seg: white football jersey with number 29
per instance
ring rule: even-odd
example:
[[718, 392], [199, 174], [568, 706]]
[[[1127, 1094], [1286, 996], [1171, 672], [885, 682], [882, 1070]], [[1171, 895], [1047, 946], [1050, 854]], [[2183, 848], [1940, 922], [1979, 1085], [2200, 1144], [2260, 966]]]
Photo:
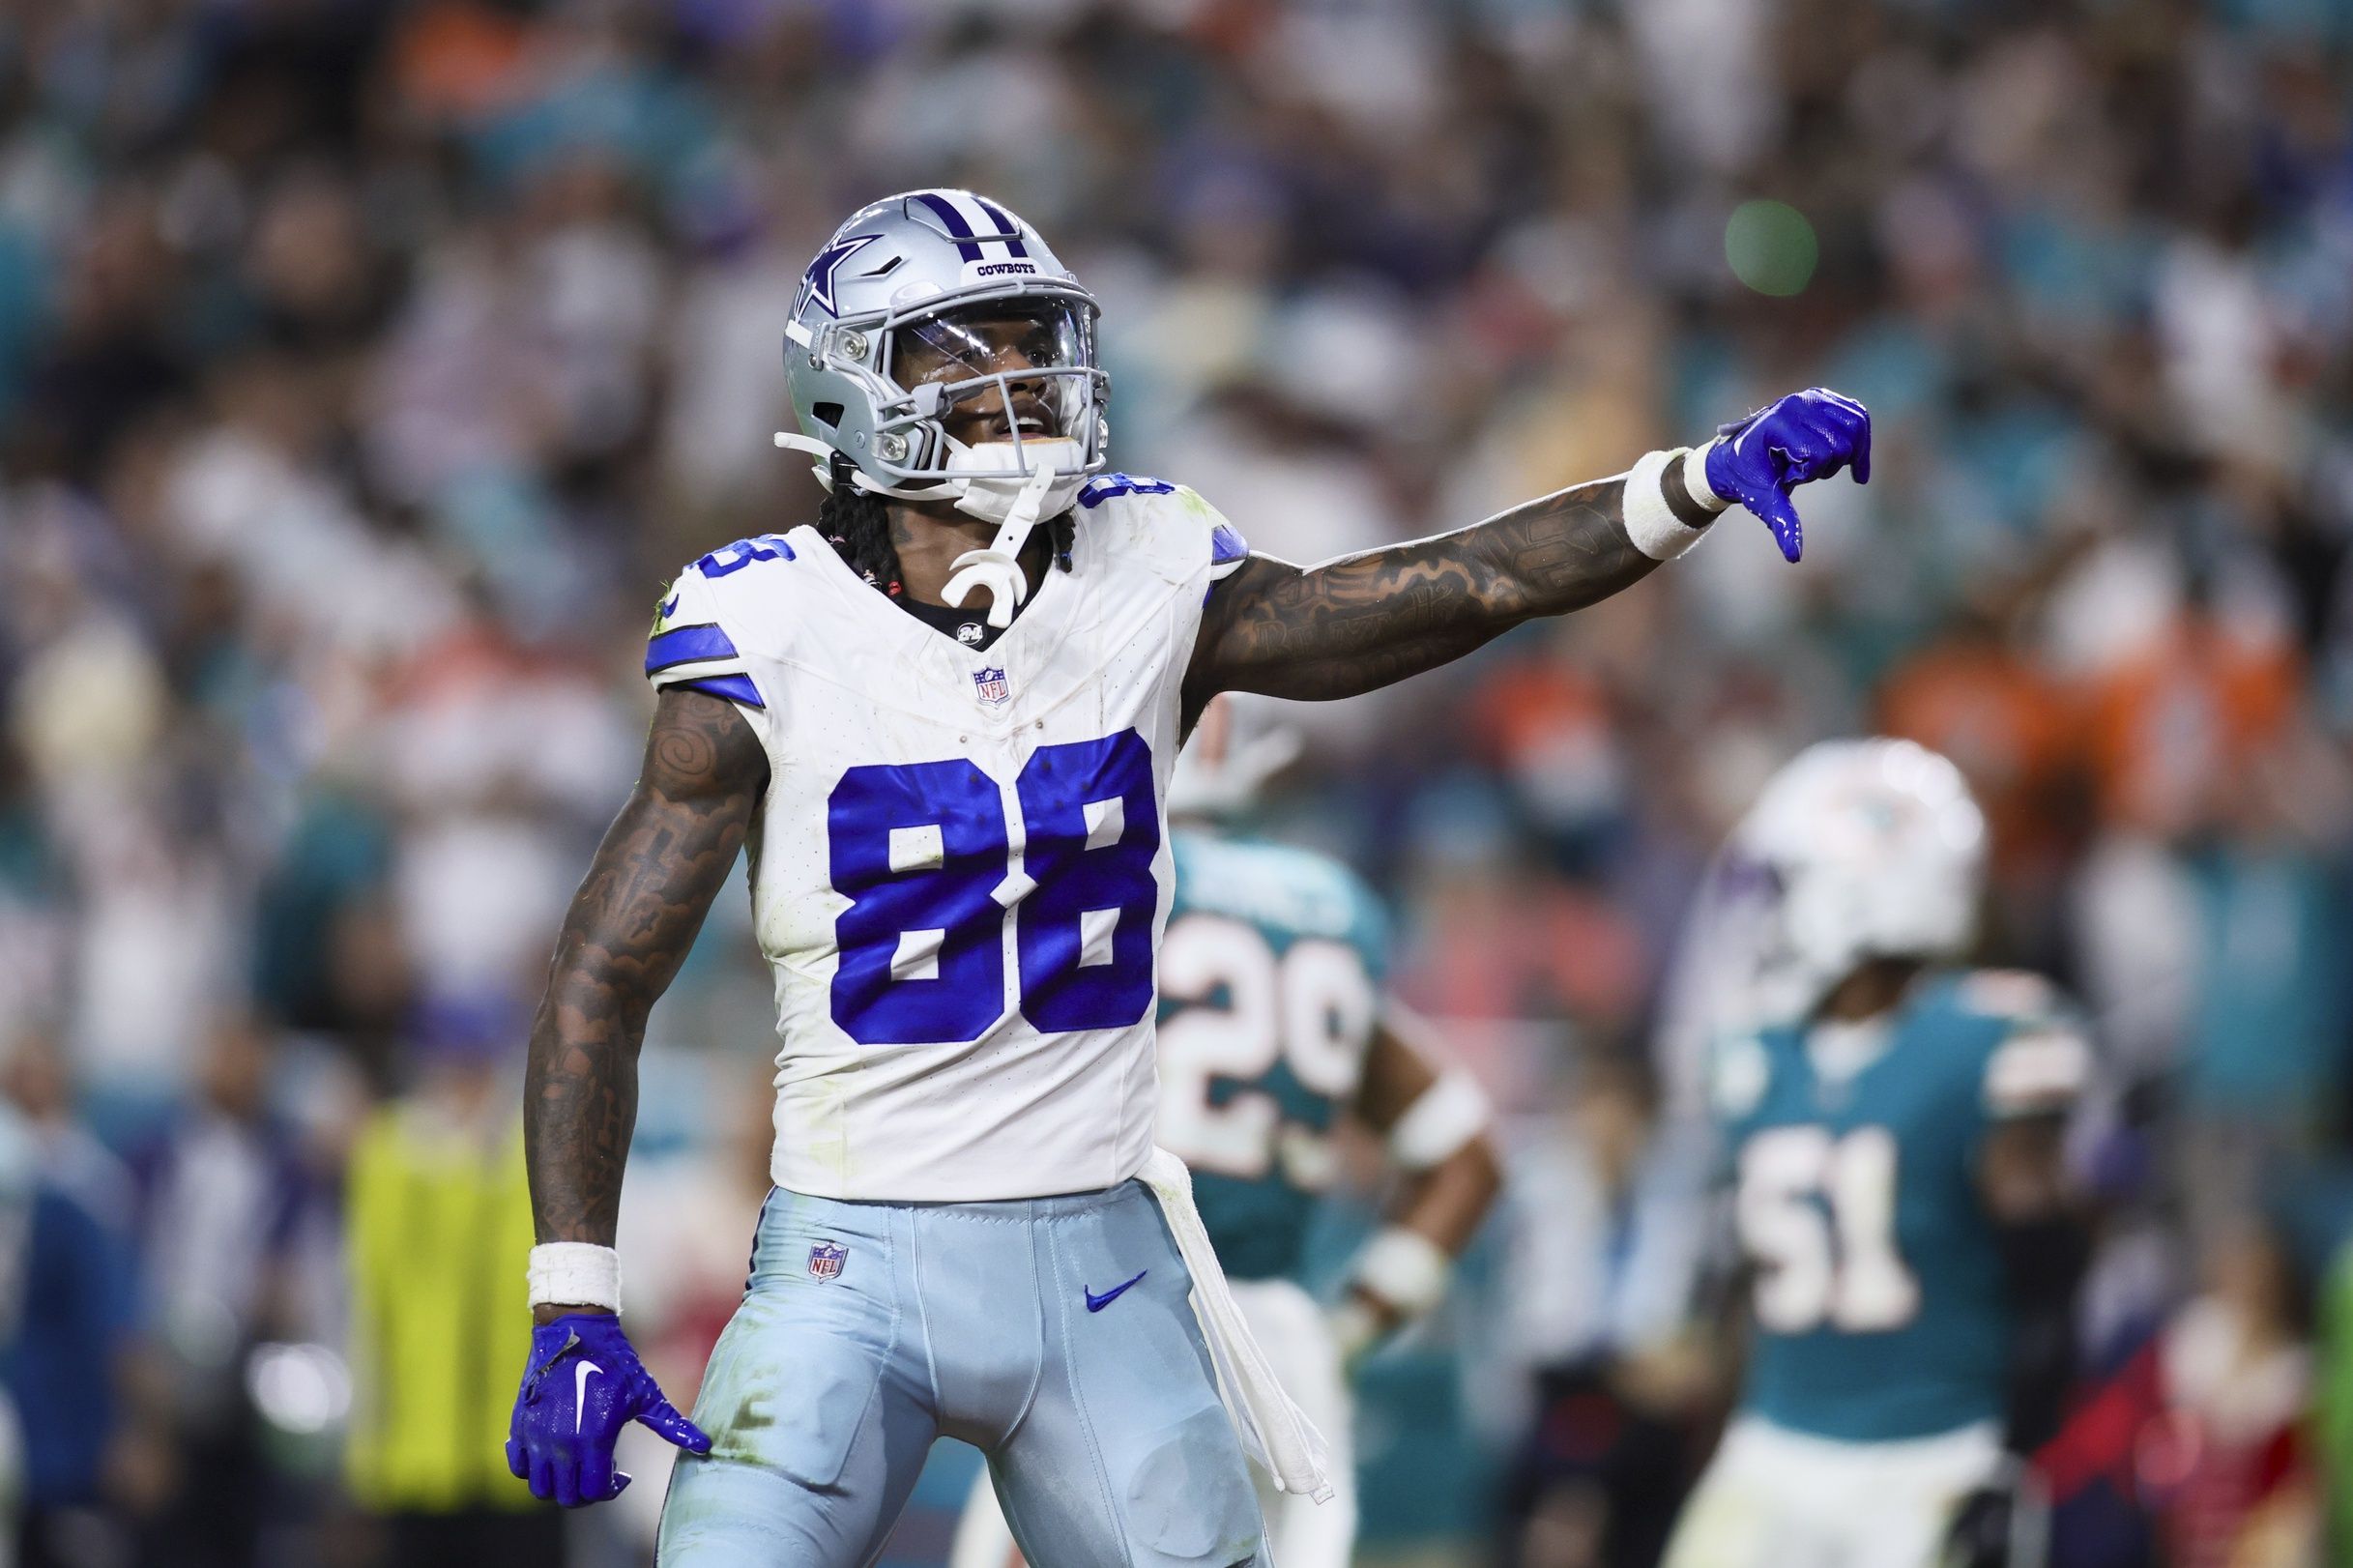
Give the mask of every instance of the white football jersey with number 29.
[[723, 547], [686, 568], [662, 605], [646, 659], [654, 685], [694, 687], [734, 701], [764, 742], [771, 775], [749, 842], [755, 929], [773, 974], [779, 1018], [772, 1179], [787, 1190], [838, 1199], [916, 1202], [1004, 1200], [1108, 1188], [1135, 1175], [1150, 1152], [1154, 1117], [1155, 951], [1173, 883], [1161, 800], [1180, 739], [1180, 687], [1211, 584], [1242, 562], [1242, 542], [1192, 490], [1113, 474], [1081, 491], [1071, 572], [1049, 570], [1014, 623], [985, 651], [960, 645], [876, 593], [809, 526]]

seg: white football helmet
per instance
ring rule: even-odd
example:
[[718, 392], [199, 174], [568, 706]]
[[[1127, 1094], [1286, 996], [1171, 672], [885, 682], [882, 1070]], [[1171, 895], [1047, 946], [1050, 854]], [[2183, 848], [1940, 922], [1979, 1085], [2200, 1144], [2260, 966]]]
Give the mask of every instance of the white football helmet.
[[1720, 875], [1750, 886], [1765, 903], [1757, 982], [1764, 1013], [1807, 1010], [1859, 963], [1874, 956], [1940, 960], [1961, 957], [1975, 938], [1985, 872], [1988, 828], [1960, 769], [1945, 757], [1909, 740], [1872, 739], [1820, 742], [1807, 749], [1779, 771], [1730, 837]]
[[1165, 801], [1169, 818], [1214, 821], [1239, 815], [1254, 805], [1264, 784], [1300, 755], [1303, 740], [1296, 728], [1283, 721], [1273, 699], [1247, 694], [1224, 693], [1211, 698], [1174, 767]]

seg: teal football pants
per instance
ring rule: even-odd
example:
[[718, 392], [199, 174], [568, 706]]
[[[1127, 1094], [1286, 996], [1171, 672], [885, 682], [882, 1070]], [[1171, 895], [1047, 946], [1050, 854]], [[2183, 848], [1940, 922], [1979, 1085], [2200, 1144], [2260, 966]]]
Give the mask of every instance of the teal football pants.
[[775, 1190], [762, 1212], [746, 1296], [715, 1348], [692, 1415], [714, 1441], [708, 1456], [681, 1455], [663, 1511], [658, 1559], [664, 1568], [858, 1568], [875, 1560], [938, 1436], [955, 1437], [984, 1451], [1015, 1536], [1033, 1568], [1217, 1568], [1266, 1563], [1259, 1507], [1238, 1441], [1216, 1393], [1209, 1354], [1188, 1302], [1189, 1278], [1153, 1197], [1133, 1180], [1103, 1192], [1035, 1200], [954, 1205], [855, 1204]]

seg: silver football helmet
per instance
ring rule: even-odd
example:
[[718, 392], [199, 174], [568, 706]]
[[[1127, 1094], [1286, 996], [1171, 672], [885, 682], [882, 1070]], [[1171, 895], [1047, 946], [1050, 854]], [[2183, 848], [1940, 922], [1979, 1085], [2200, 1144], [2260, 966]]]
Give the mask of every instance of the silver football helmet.
[[[1107, 377], [1095, 361], [1096, 304], [1029, 224], [993, 201], [962, 189], [928, 189], [889, 197], [860, 210], [839, 227], [804, 274], [787, 329], [784, 356], [792, 401], [802, 436], [777, 435], [778, 445], [814, 453], [820, 481], [830, 486], [833, 452], [849, 460], [858, 487], [902, 500], [950, 500], [959, 509], [1002, 525], [989, 547], [961, 558], [947, 596], [960, 603], [974, 584], [996, 591], [990, 619], [1002, 625], [1028, 589], [1013, 562], [1030, 528], [1067, 509], [1086, 480], [1107, 465]], [[948, 421], [958, 405], [995, 399], [995, 439], [966, 442], [949, 435]]]

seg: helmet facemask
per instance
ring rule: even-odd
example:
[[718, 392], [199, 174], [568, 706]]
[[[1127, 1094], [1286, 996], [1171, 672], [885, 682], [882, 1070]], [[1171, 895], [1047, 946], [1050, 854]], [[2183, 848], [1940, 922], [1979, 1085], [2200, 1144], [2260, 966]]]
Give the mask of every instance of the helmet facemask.
[[[1042, 468], [1077, 486], [1101, 467], [1108, 437], [1101, 409], [1108, 396], [1108, 375], [1094, 363], [1094, 305], [1078, 292], [1044, 294], [1031, 287], [959, 300], [944, 310], [928, 301], [874, 318], [852, 318], [817, 330], [805, 349], [812, 361], [859, 384], [873, 412], [871, 432], [844, 432], [850, 440], [822, 443], [798, 438], [783, 445], [844, 450], [860, 469], [859, 487], [897, 499], [933, 500], [957, 498], [962, 481], [975, 475], [1029, 479]], [[1001, 435], [967, 442], [948, 431], [970, 405], [994, 401], [995, 415], [1011, 408], [1017, 419]], [[1043, 418], [1045, 429], [1017, 418], [1027, 411]]]
[[[1083, 479], [1086, 470], [1084, 427], [1093, 410], [1102, 374], [1094, 365], [1092, 310], [1065, 298], [1030, 299], [967, 305], [917, 319], [886, 334], [881, 376], [905, 390], [910, 411], [895, 418], [886, 407], [883, 430], [897, 433], [915, 424], [935, 424], [945, 474], [1031, 474], [1041, 464]], [[974, 413], [994, 422], [983, 441], [960, 441], [948, 430]]]
[[[991, 624], [1002, 626], [1029, 591], [1017, 560], [1031, 527], [1067, 509], [1088, 479], [1102, 468], [1109, 432], [1101, 412], [1109, 378], [1095, 363], [1093, 302], [1076, 289], [1044, 292], [1031, 285], [959, 299], [944, 309], [930, 300], [870, 319], [844, 320], [812, 335], [811, 356], [867, 384], [875, 418], [872, 435], [853, 483], [900, 500], [953, 500], [959, 510], [1002, 525], [989, 546], [960, 556], [946, 591], [949, 603], [962, 603], [975, 585], [992, 589]], [[823, 444], [778, 436], [779, 444], [819, 449]]]

